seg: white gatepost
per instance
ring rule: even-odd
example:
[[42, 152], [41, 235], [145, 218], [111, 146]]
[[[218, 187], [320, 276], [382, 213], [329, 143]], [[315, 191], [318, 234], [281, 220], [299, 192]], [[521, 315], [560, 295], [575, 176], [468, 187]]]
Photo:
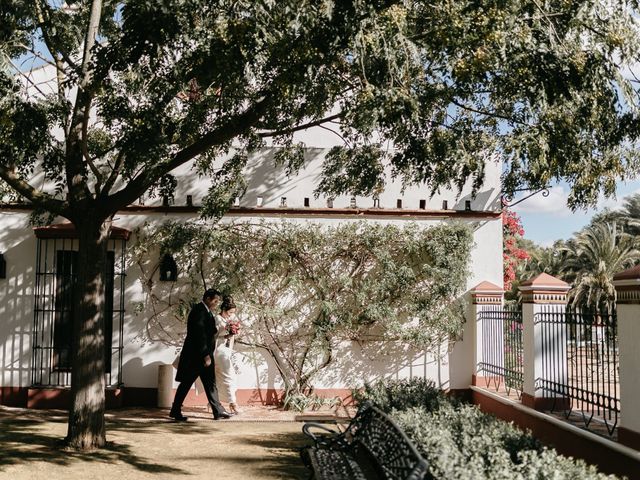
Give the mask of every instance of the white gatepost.
[[620, 407], [620, 421], [618, 431], [618, 441], [630, 447], [640, 450], [640, 318], [640, 265], [614, 275], [614, 283], [617, 296], [617, 331], [619, 359]]
[[482, 312], [499, 309], [503, 306], [504, 289], [488, 281], [483, 281], [470, 291], [471, 297], [471, 301], [469, 306], [467, 322], [472, 326], [473, 350], [473, 364], [472, 385], [481, 385], [481, 378], [487, 376], [481, 367], [489, 359], [485, 359], [483, 355], [483, 348], [485, 341], [483, 337], [484, 328]]
[[567, 344], [566, 326], [563, 320], [567, 302], [567, 293], [570, 287], [567, 283], [543, 272], [542, 274], [522, 283], [519, 288], [522, 295], [523, 345], [523, 383], [522, 404], [540, 410], [550, 409], [554, 403], [557, 409], [567, 405], [557, 403], [560, 397], [563, 403], [568, 402], [568, 398], [559, 393], [550, 393], [539, 387], [544, 380], [561, 385], [567, 385]]

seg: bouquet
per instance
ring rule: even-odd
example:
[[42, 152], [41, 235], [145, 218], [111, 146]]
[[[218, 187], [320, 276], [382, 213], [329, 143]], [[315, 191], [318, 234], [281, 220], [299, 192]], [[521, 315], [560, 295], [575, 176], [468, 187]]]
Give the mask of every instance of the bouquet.
[[238, 321], [229, 321], [226, 325], [226, 331], [228, 335], [236, 335], [239, 333], [240, 329], [240, 322]]

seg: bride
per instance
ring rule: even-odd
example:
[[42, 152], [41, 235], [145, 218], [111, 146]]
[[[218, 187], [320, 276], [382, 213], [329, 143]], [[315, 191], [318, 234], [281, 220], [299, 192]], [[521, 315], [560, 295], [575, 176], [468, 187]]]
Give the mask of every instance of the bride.
[[227, 296], [222, 301], [220, 314], [215, 317], [217, 331], [216, 336], [216, 346], [214, 352], [215, 375], [217, 387], [221, 401], [228, 402], [230, 412], [234, 414], [238, 413], [236, 397], [236, 375], [235, 368], [232, 362], [232, 358], [235, 334], [239, 331], [239, 323], [235, 317], [236, 306], [231, 296]]

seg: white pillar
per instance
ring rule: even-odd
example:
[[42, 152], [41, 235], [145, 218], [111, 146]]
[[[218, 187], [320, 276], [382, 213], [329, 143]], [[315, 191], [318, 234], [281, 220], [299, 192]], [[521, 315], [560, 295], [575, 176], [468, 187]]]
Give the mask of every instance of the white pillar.
[[618, 441], [635, 449], [640, 449], [640, 350], [639, 346], [640, 340], [640, 265], [614, 275], [614, 284], [617, 296], [617, 331], [619, 358], [620, 408], [620, 420], [618, 432]]
[[[472, 385], [481, 385], [480, 377], [489, 376], [495, 376], [490, 373], [483, 372], [480, 367], [486, 360], [483, 355], [483, 345], [486, 339], [483, 336], [484, 327], [481, 313], [494, 309], [501, 309], [503, 305], [504, 290], [500, 287], [488, 281], [484, 281], [479, 284], [470, 291], [471, 296], [471, 300], [468, 311], [467, 323], [471, 325], [472, 329], [473, 346], [472, 367]], [[502, 358], [501, 366], [503, 366], [503, 349], [499, 349], [497, 362]], [[496, 359], [492, 359], [495, 364]], [[499, 331], [501, 336], [502, 330]]]
[[[566, 309], [567, 293], [570, 288], [568, 284], [543, 272], [532, 279], [522, 283], [519, 288], [522, 295], [523, 311], [523, 384], [522, 403], [527, 406], [538, 409], [550, 409], [552, 401], [556, 403], [556, 408], [561, 408], [565, 406], [557, 403], [557, 399], [563, 395], [546, 392], [539, 388], [540, 380], [544, 378], [565, 385], [567, 381], [567, 358], [566, 345], [567, 339], [565, 322], [551, 323], [541, 323], [542, 319], [557, 314], [560, 321]], [[552, 364], [553, 368], [544, 367]], [[545, 358], [543, 365], [543, 351]]]

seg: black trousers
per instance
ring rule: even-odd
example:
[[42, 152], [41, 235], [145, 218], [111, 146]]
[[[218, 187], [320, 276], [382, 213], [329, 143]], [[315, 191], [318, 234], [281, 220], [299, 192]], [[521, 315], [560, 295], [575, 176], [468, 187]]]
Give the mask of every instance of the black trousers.
[[203, 366], [199, 371], [195, 371], [179, 383], [174, 399], [173, 405], [171, 410], [179, 412], [188, 393], [196, 379], [200, 377], [207, 398], [212, 408], [214, 418], [216, 418], [222, 413], [226, 411], [220, 403], [215, 380], [215, 373], [214, 362], [208, 367]]

